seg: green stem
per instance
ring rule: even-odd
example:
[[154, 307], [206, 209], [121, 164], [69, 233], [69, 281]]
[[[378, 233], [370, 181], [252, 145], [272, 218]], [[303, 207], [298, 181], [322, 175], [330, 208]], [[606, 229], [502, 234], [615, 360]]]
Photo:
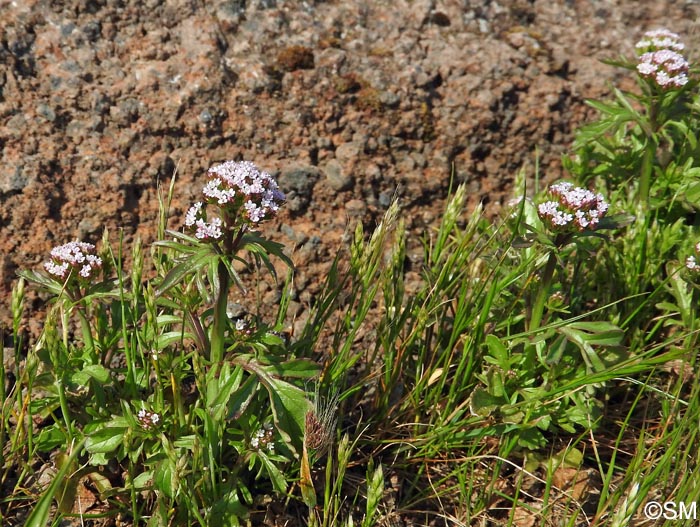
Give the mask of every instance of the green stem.
[[74, 432], [70, 416], [70, 412], [67, 399], [65, 393], [65, 384], [64, 380], [66, 374], [62, 372], [56, 380], [57, 389], [59, 397], [59, 403], [68, 435], [68, 441], [72, 440], [74, 436]]
[[649, 201], [651, 184], [651, 180], [653, 173], [653, 169], [657, 148], [656, 134], [660, 128], [658, 120], [660, 107], [656, 97], [652, 96], [648, 109], [648, 127], [643, 127], [647, 140], [642, 162], [639, 189], [639, 206], [645, 213], [649, 208]]
[[642, 209], [642, 213], [648, 211], [649, 207], [649, 202], [651, 181], [657, 145], [652, 136], [650, 136], [645, 150], [642, 165], [642, 169], [640, 177], [639, 194], [639, 205]]
[[539, 289], [532, 309], [528, 331], [534, 331], [539, 328], [543, 317], [544, 309], [547, 298], [548, 298], [557, 258], [556, 257], [556, 252], [552, 250], [550, 254], [544, 269]]
[[82, 304], [77, 306], [77, 310], [80, 322], [83, 339], [85, 346], [85, 350], [90, 357], [93, 365], [98, 363], [98, 360], [90, 325], [85, 314], [85, 308]]
[[228, 293], [230, 282], [229, 272], [226, 263], [222, 261], [218, 263], [219, 285], [219, 294], [216, 303], [214, 315], [213, 331], [211, 337], [211, 362], [216, 365], [220, 363], [223, 359], [225, 343], [224, 338], [227, 325], [227, 315], [226, 311], [227, 307]]
[[[224, 232], [224, 237], [222, 243], [222, 254], [218, 266], [219, 291], [215, 306], [213, 327], [211, 337], [211, 354], [210, 358], [213, 364], [217, 365], [223, 360], [225, 344], [225, 332], [228, 325], [227, 308], [228, 298], [228, 294], [231, 284], [231, 280], [228, 267], [232, 258], [237, 251], [246, 228], [242, 225], [236, 233], [233, 227], [227, 228]], [[228, 225], [235, 225], [235, 219], [230, 217], [226, 217], [224, 222]]]
[[648, 218], [646, 215], [641, 219], [643, 226], [639, 229], [638, 240], [638, 246], [640, 249], [635, 284], [635, 293], [642, 293], [642, 291], [638, 288], [645, 283], [644, 277], [647, 266], [648, 235], [649, 223]]

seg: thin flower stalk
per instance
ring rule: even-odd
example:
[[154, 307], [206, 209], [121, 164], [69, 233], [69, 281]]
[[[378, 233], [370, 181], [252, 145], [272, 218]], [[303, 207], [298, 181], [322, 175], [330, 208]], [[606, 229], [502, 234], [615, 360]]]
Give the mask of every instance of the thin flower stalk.
[[[538, 215], [543, 224], [553, 235], [552, 241], [555, 248], [563, 247], [572, 241], [573, 237], [579, 234], [596, 230], [608, 211], [609, 206], [602, 194], [580, 187], [576, 187], [570, 182], [560, 182], [550, 186], [548, 190], [548, 200], [539, 204], [537, 209]], [[549, 296], [557, 260], [557, 252], [554, 248], [550, 252], [541, 277], [537, 294], [531, 310], [528, 329], [532, 331], [539, 329], [542, 320], [546, 301]]]
[[[285, 197], [270, 174], [259, 170], [253, 163], [245, 161], [240, 162], [228, 161], [210, 168], [207, 173], [208, 181], [202, 189], [203, 200], [194, 203], [187, 212], [184, 225], [193, 232], [195, 237], [203, 241], [215, 244], [221, 256], [217, 268], [218, 279], [213, 322], [210, 340], [210, 357], [213, 363], [218, 364], [223, 360], [225, 345], [225, 336], [229, 323], [227, 315], [228, 294], [231, 286], [231, 276], [230, 263], [241, 247], [245, 233], [256, 228], [261, 222], [274, 216], [284, 201]], [[207, 205], [218, 209], [218, 215], [209, 217]]]

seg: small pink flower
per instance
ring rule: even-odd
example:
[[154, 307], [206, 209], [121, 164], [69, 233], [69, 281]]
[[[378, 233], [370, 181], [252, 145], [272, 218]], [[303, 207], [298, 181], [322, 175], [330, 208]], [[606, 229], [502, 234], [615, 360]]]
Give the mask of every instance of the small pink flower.
[[688, 75], [689, 65], [687, 60], [680, 53], [684, 48], [679, 35], [666, 29], [659, 29], [646, 32], [641, 40], [635, 46], [640, 55], [637, 70], [640, 75], [663, 89], [681, 88], [688, 83]]
[[231, 205], [237, 209], [242, 206], [245, 210], [245, 219], [251, 223], [258, 223], [274, 215], [286, 198], [271, 175], [258, 169], [252, 162], [244, 161], [240, 162], [228, 161], [208, 169], [208, 176], [211, 180], [205, 185], [203, 192], [208, 201], [222, 206]]
[[700, 277], [700, 263], [698, 263], [698, 258], [700, 258], [700, 241], [694, 245], [694, 254], [687, 257], [685, 261], [685, 266], [687, 270], [694, 279]]
[[142, 427], [146, 430], [150, 430], [156, 427], [160, 421], [160, 417], [159, 414], [142, 409], [137, 412], [137, 419]]
[[677, 34], [667, 29], [661, 28], [662, 29], [653, 30], [645, 32], [641, 40], [636, 43], [635, 47], [639, 53], [645, 53], [651, 51], [663, 50], [664, 49], [679, 52], [684, 50], [685, 46], [681, 41], [681, 37]]
[[609, 208], [602, 194], [597, 194], [587, 189], [575, 186], [568, 182], [562, 182], [550, 186], [548, 193], [551, 199], [538, 205], [538, 215], [545, 225], [556, 232], [570, 232], [590, 230], [595, 230]]
[[51, 251], [52, 260], [44, 263], [44, 267], [48, 273], [63, 280], [68, 278], [73, 270], [82, 279], [88, 280], [96, 276], [102, 267], [102, 260], [95, 253], [95, 245], [77, 240], [60, 246], [55, 247]]

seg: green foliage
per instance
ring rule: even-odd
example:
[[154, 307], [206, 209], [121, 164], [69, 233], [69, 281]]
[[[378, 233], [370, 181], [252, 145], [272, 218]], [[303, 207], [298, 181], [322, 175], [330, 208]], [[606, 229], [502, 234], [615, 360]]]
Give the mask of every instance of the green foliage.
[[[301, 447], [306, 414], [312, 409], [305, 387], [321, 371], [318, 363], [293, 355], [262, 319], [240, 330], [216, 308], [228, 298], [228, 283], [241, 284], [232, 264], [239, 250], [251, 254], [257, 263], [273, 271], [270, 255], [292, 265], [280, 246], [236, 224], [229, 246], [204, 241], [188, 234], [161, 229], [168, 238], [153, 245], [154, 267], [163, 274], [143, 282], [149, 263], [139, 242], [134, 246], [132, 272], [122, 270], [122, 247], [102, 246], [103, 271], [117, 274], [97, 283], [82, 280], [77, 287], [43, 272], [21, 271], [22, 278], [42, 289], [55, 302], [44, 325], [44, 331], [28, 358], [28, 389], [43, 394], [28, 401], [32, 413], [49, 421], [38, 434], [18, 427], [17, 433], [32, 436], [31, 453], [47, 452], [73, 441], [79, 443], [71, 458], [101, 471], [116, 464], [119, 468], [108, 483], [110, 497], [125, 496], [131, 503], [129, 512], [135, 522], [150, 516], [152, 525], [165, 525], [174, 521], [179, 525], [212, 524], [213, 518], [225, 517], [229, 525], [238, 525], [256, 501], [248, 486], [255, 484], [257, 493], [285, 493], [295, 473], [289, 469]], [[50, 488], [34, 516], [45, 523], [55, 487]], [[59, 513], [70, 512], [74, 503], [70, 497], [59, 500]], [[80, 333], [71, 334], [73, 320], [79, 323]], [[219, 358], [211, 352], [217, 342], [221, 346]]]
[[[450, 196], [440, 221], [421, 238], [422, 261], [411, 269], [407, 259], [408, 236], [398, 202], [393, 202], [372, 234], [357, 226], [346, 253], [340, 250], [313, 305], [306, 327], [290, 342], [280, 337], [291, 295], [293, 268], [281, 245], [249, 230], [252, 219], [244, 216], [240, 196], [222, 207], [221, 237], [195, 235], [166, 229], [173, 186], [161, 202], [159, 238], [147, 255], [139, 241], [132, 247], [132, 269], [124, 269], [121, 239], [114, 249], [106, 232], [100, 253], [103, 277], [93, 281], [59, 280], [44, 272], [22, 271], [12, 299], [15, 383], [0, 366], [2, 480], [17, 475], [12, 497], [0, 503], [35, 499], [28, 526], [70, 513], [80, 478], [88, 478], [102, 499], [140, 525], [240, 525], [253, 523], [261, 503], [271, 498], [306, 516], [309, 526], [390, 524], [396, 511], [413, 511], [415, 523], [485, 524], [487, 516], [506, 525], [518, 525], [524, 510], [543, 524], [577, 525], [585, 513], [587, 524], [627, 525], [652, 495], [692, 502], [699, 496], [697, 444], [700, 382], [696, 376], [700, 279], [686, 264], [689, 255], [700, 256], [698, 236], [700, 100], [694, 80], [681, 89], [665, 91], [641, 78], [639, 95], [614, 90], [612, 101], [589, 101], [601, 117], [580, 130], [572, 154], [563, 161], [576, 184], [605, 191], [611, 210], [595, 227], [558, 229], [536, 206], [553, 195], [517, 186], [523, 199], [500, 220], [487, 219], [481, 206], [466, 214], [467, 188], [461, 184]], [[275, 276], [274, 257], [290, 267], [278, 311], [263, 319], [233, 322], [225, 313], [230, 288], [243, 286], [239, 264], [251, 262]], [[42, 290], [50, 305], [42, 334], [24, 356], [20, 331], [25, 282]], [[574, 488], [560, 488], [559, 477], [571, 472], [598, 475], [599, 498], [583, 507]], [[59, 477], [46, 489], [26, 488], [35, 462], [55, 451]]]

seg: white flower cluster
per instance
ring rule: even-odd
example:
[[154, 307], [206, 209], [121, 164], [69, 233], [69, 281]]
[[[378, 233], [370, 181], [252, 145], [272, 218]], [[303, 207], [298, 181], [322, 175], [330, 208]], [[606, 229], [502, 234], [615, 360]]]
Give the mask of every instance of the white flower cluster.
[[137, 412], [137, 418], [142, 427], [147, 430], [150, 430], [157, 426], [160, 421], [160, 417], [159, 414], [142, 409]]
[[219, 239], [223, 233], [221, 229], [222, 225], [222, 220], [218, 217], [213, 219], [211, 222], [207, 222], [202, 209], [204, 203], [200, 202], [197, 202], [187, 211], [185, 221], [186, 226], [195, 229], [195, 236], [200, 239], [204, 240], [211, 239]]
[[45, 269], [51, 274], [62, 279], [66, 279], [72, 270], [76, 270], [79, 276], [85, 279], [89, 279], [95, 276], [102, 266], [102, 259], [95, 254], [95, 245], [86, 242], [75, 241], [56, 247], [51, 250], [52, 260], [44, 263]]
[[695, 276], [700, 276], [700, 265], [697, 260], [696, 256], [700, 257], [700, 241], [695, 246], [695, 251], [696, 255], [693, 255], [687, 257], [685, 265], [686, 269]]
[[[217, 205], [240, 218], [247, 224], [256, 224], [274, 215], [286, 198], [270, 174], [261, 171], [251, 162], [240, 162], [228, 161], [208, 169], [209, 180], [203, 189], [206, 203]], [[203, 240], [222, 238], [224, 225], [221, 218], [215, 218], [208, 223], [203, 202], [197, 202], [186, 212], [185, 225], [194, 230], [196, 237]]]
[[644, 38], [636, 44], [637, 51], [642, 52], [637, 66], [637, 70], [641, 76], [652, 81], [661, 88], [679, 88], [687, 84], [689, 64], [685, 57], [678, 52], [684, 50], [684, 46], [680, 41], [680, 37], [676, 33], [663, 29], [646, 32]]
[[572, 183], [562, 182], [550, 186], [548, 193], [553, 199], [538, 205], [538, 214], [541, 220], [553, 230], [557, 232], [568, 232], [590, 230], [595, 230], [599, 222], [605, 215], [608, 209], [608, 205], [603, 196], [581, 187], [575, 187]]
[[208, 169], [210, 180], [204, 188], [203, 192], [210, 202], [223, 206], [229, 204], [233, 204], [237, 207], [242, 205], [244, 209], [246, 218], [252, 223], [258, 223], [276, 213], [285, 198], [274, 179], [270, 174], [260, 171], [252, 162], [244, 161], [240, 162], [228, 161]]
[[266, 423], [263, 428], [258, 429], [251, 439], [251, 447], [257, 450], [264, 447], [271, 453], [274, 453], [274, 446], [273, 437], [274, 433], [272, 424]]
[[685, 47], [681, 41], [681, 37], [677, 34], [667, 29], [661, 28], [662, 29], [653, 30], [645, 32], [641, 40], [636, 43], [635, 48], [641, 54], [648, 52], [666, 49], [678, 52], [683, 51]]

